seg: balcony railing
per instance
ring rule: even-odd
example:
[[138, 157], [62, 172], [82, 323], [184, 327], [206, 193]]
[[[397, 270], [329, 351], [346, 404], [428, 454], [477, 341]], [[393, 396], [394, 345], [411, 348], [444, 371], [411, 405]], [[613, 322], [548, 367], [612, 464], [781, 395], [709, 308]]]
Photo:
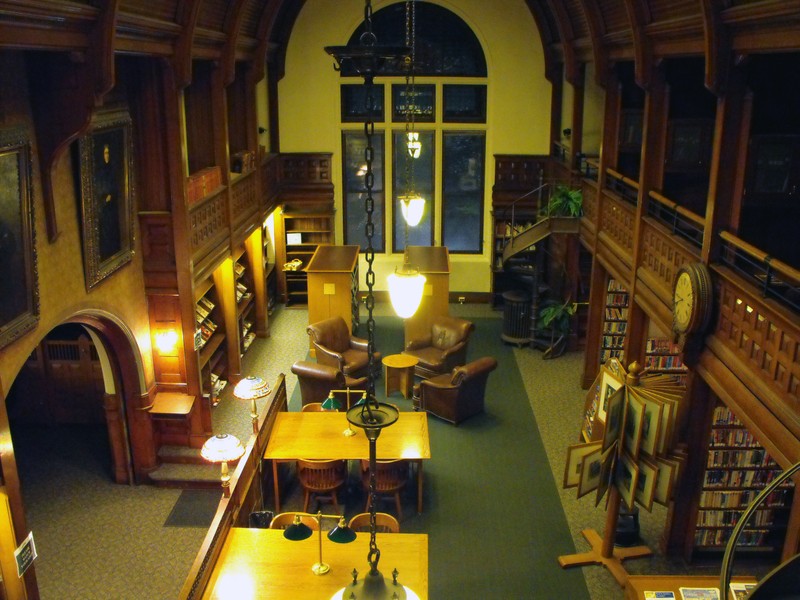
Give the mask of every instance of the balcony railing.
[[638, 202], [639, 183], [633, 180], [612, 169], [607, 169], [606, 188], [615, 193], [635, 207]]
[[684, 239], [697, 248], [702, 248], [705, 220], [701, 217], [675, 203], [657, 192], [651, 191], [649, 195], [650, 201], [647, 205], [647, 215], [654, 219], [669, 229], [671, 233]]
[[599, 169], [600, 165], [598, 157], [590, 157], [583, 155], [580, 158], [580, 163], [579, 168], [584, 178], [597, 182], [599, 175]]
[[771, 298], [790, 308], [795, 311], [800, 312], [800, 272], [785, 263], [771, 257], [764, 252], [747, 243], [730, 233], [723, 231], [720, 235], [722, 242], [721, 262], [754, 284], [765, 298]]

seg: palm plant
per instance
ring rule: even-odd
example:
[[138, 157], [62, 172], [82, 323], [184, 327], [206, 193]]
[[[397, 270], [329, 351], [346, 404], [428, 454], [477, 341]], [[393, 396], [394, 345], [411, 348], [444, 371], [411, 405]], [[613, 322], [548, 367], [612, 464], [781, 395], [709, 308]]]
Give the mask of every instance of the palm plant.
[[575, 304], [569, 298], [566, 302], [562, 303], [552, 300], [545, 303], [539, 311], [539, 324], [541, 329], [545, 330], [549, 329], [550, 337], [550, 346], [544, 351], [544, 359], [553, 358], [562, 355], [566, 347], [567, 337], [570, 331], [571, 319], [575, 313], [577, 308]]
[[579, 217], [582, 213], [582, 191], [579, 189], [571, 189], [567, 186], [562, 184], [557, 184], [554, 189], [547, 204], [546, 211], [547, 216], [558, 216]]

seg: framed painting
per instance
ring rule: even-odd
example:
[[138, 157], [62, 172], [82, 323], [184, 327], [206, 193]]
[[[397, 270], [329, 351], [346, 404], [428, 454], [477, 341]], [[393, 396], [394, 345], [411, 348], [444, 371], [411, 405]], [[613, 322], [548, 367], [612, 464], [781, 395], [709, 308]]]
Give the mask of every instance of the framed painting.
[[645, 404], [642, 399], [630, 393], [626, 406], [623, 439], [624, 443], [623, 447], [634, 459], [638, 458], [642, 440], [643, 426], [645, 414]]
[[598, 418], [604, 423], [606, 422], [609, 399], [615, 392], [623, 386], [624, 381], [621, 376], [619, 369], [614, 369], [620, 365], [616, 359], [611, 364], [607, 363], [601, 367], [601, 381], [600, 396], [601, 402], [598, 408]]
[[618, 490], [622, 501], [629, 510], [632, 511], [638, 482], [639, 470], [635, 460], [627, 454], [623, 452], [617, 464], [615, 472], [614, 483]]
[[580, 475], [577, 496], [579, 498], [595, 490], [599, 487], [603, 464], [602, 455], [602, 449], [598, 441], [595, 449], [591, 452], [583, 456], [581, 460]]
[[82, 232], [85, 280], [88, 292], [111, 274], [131, 261], [133, 254], [133, 157], [131, 120], [126, 110], [99, 112], [93, 119], [88, 133], [78, 143], [79, 155], [82, 216]]
[[6, 346], [37, 326], [39, 317], [39, 300], [33, 212], [30, 137], [27, 129], [21, 127], [0, 130], [0, 258], [0, 347]]
[[642, 457], [637, 461], [638, 475], [637, 484], [635, 492], [635, 501], [648, 511], [652, 510], [653, 502], [660, 471], [658, 465]]
[[566, 488], [578, 486], [581, 476], [581, 466], [584, 457], [600, 448], [600, 442], [591, 442], [589, 443], [572, 445], [567, 448], [567, 457], [563, 482], [563, 487]]
[[621, 388], [609, 396], [607, 410], [607, 418], [603, 435], [603, 443], [602, 448], [604, 453], [616, 440], [617, 442], [620, 438], [624, 422], [625, 412], [626, 402], [625, 404], [626, 393], [624, 388]]

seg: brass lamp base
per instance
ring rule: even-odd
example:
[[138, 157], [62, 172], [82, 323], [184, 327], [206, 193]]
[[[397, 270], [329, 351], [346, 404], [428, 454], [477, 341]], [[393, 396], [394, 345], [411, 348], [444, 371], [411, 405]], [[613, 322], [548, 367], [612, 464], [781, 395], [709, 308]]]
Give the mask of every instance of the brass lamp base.
[[312, 572], [316, 575], [322, 575], [326, 574], [330, 571], [330, 567], [327, 563], [321, 562], [316, 562], [312, 567]]

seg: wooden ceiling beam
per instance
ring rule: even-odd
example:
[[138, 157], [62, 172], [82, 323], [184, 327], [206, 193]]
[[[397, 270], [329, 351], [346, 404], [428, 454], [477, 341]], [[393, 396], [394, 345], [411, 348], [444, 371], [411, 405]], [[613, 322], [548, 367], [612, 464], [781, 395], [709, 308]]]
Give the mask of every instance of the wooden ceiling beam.
[[628, 16], [633, 43], [635, 72], [635, 78], [637, 85], [644, 89], [648, 88], [651, 82], [653, 65], [652, 46], [648, 41], [645, 31], [646, 26], [650, 23], [651, 18], [647, 0], [623, 0], [626, 11]]
[[549, 22], [544, 12], [545, 8], [541, 4], [546, 2], [546, 0], [526, 0], [526, 3], [533, 17], [540, 35], [545, 66], [545, 76], [548, 81], [552, 82], [561, 77], [561, 67], [560, 62], [555, 55], [553, 46], [557, 41], [549, 25]]
[[721, 3], [715, 0], [700, 0], [703, 19], [705, 55], [705, 87], [719, 97], [725, 89], [731, 61], [731, 44], [730, 37], [727, 27], [722, 21], [722, 8]]
[[237, 47], [240, 32], [242, 26], [245, 0], [234, 0], [229, 6], [228, 11], [226, 15], [224, 29], [226, 33], [227, 37], [222, 53], [222, 77], [223, 85], [228, 86], [234, 81], [236, 71], [235, 67]]
[[197, 28], [199, 13], [202, 0], [186, 0], [181, 2], [177, 18], [181, 31], [176, 42], [172, 63], [175, 76], [175, 83], [180, 89], [188, 86], [192, 78], [192, 54], [194, 39]]
[[590, 36], [595, 69], [595, 81], [600, 87], [605, 88], [608, 82], [609, 72], [609, 67], [608, 52], [604, 42], [605, 28], [603, 24], [601, 13], [597, 4], [597, 0], [579, 0], [583, 10]]
[[564, 74], [566, 81], [574, 86], [579, 87], [583, 87], [583, 81], [577, 59], [574, 44], [574, 40], [575, 36], [571, 21], [562, 0], [548, 0], [547, 4], [552, 13], [555, 20], [561, 42], [563, 54]]
[[258, 76], [257, 82], [265, 75], [265, 67], [269, 50], [274, 26], [282, 6], [283, 0], [267, 0], [264, 4], [257, 30], [257, 45], [254, 56], [253, 65], [253, 70]]

